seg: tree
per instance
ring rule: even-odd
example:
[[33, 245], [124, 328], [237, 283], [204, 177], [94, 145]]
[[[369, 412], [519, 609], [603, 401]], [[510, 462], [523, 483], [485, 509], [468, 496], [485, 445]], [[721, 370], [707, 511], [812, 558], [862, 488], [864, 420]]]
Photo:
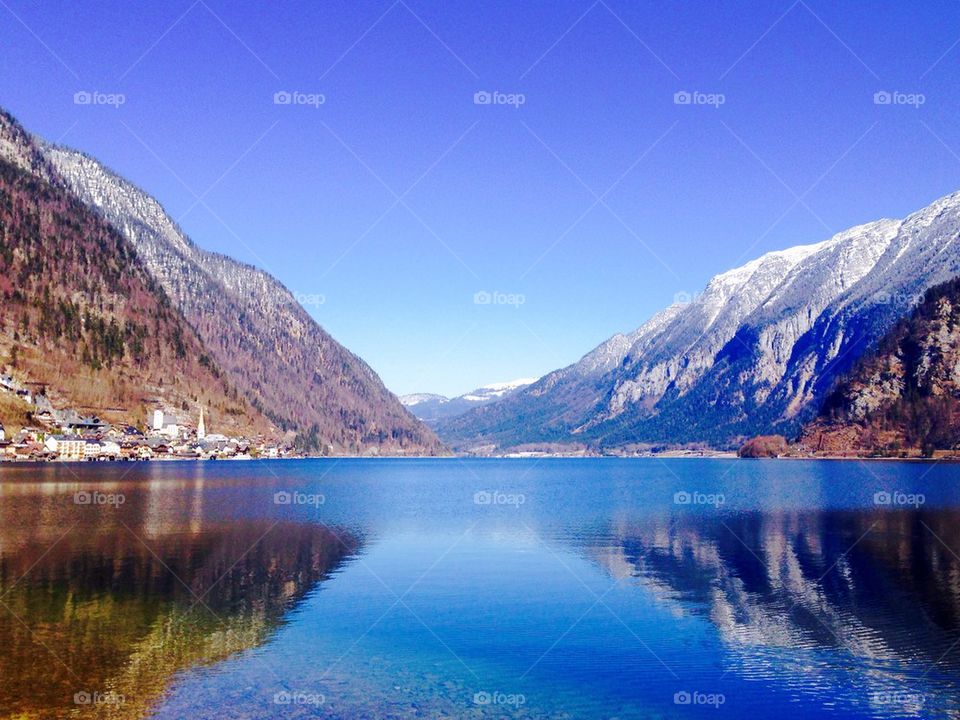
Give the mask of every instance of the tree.
[[789, 448], [786, 439], [780, 435], [770, 435], [766, 436], [758, 436], [747, 441], [738, 451], [738, 456], [742, 458], [773, 458], [782, 456], [788, 454]]

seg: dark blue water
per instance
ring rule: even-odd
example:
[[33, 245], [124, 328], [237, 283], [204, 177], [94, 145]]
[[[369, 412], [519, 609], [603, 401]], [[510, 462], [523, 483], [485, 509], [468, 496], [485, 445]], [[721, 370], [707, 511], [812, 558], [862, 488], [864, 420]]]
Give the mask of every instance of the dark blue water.
[[0, 661], [0, 709], [13, 714], [180, 718], [397, 717], [639, 718], [654, 717], [956, 717], [960, 707], [960, 467], [948, 464], [705, 460], [332, 460], [0, 468], [0, 643], [13, 649]]

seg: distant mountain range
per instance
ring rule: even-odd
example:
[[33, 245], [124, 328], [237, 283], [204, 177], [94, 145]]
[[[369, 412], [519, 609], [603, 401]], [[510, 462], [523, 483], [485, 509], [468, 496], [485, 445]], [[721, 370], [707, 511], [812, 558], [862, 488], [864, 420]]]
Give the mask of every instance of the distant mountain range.
[[442, 422], [458, 416], [470, 410], [505, 398], [536, 381], [535, 377], [483, 386], [463, 395], [452, 398], [437, 394], [421, 393], [400, 396], [401, 403], [406, 407], [419, 419], [431, 427], [436, 427]]
[[[367, 364], [337, 343], [306, 312], [283, 285], [263, 271], [196, 247], [155, 199], [84, 154], [33, 138], [5, 113], [0, 118], [0, 162], [5, 172], [2, 200], [4, 237], [0, 255], [5, 279], [18, 274], [20, 281], [4, 283], [5, 296], [28, 308], [50, 297], [50, 313], [100, 313], [109, 330], [114, 319], [126, 344], [101, 350], [85, 336], [75, 341], [52, 329], [41, 337], [16, 331], [22, 317], [8, 299], [0, 320], [8, 345], [19, 344], [26, 354], [112, 353], [107, 362], [82, 357], [80, 364], [90, 368], [94, 390], [84, 391], [85, 405], [97, 410], [115, 405], [129, 412], [131, 421], [142, 419], [140, 406], [157, 398], [194, 409], [202, 398], [215, 394], [219, 420], [231, 419], [263, 431], [299, 433], [309, 450], [339, 453], [436, 453], [444, 450], [434, 434], [408, 413]], [[120, 367], [136, 367], [119, 396], [113, 387]], [[148, 351], [165, 360], [155, 374], [145, 373]], [[64, 228], [76, 235], [77, 250], [64, 241]], [[81, 299], [64, 311], [62, 301], [73, 296]], [[60, 372], [42, 376], [54, 387]], [[66, 267], [52, 273], [51, 264], [62, 261]]]
[[671, 305], [630, 334], [614, 336], [571, 366], [552, 372], [507, 398], [439, 423], [438, 434], [456, 449], [496, 451], [538, 444], [578, 444], [595, 449], [629, 449], [699, 442], [716, 447], [735, 447], [746, 437], [763, 433], [796, 434], [804, 422], [812, 418], [837, 380], [916, 304], [926, 289], [960, 275], [960, 195], [946, 196], [903, 220], [882, 220], [851, 228], [823, 242], [770, 253], [715, 277], [689, 302]]

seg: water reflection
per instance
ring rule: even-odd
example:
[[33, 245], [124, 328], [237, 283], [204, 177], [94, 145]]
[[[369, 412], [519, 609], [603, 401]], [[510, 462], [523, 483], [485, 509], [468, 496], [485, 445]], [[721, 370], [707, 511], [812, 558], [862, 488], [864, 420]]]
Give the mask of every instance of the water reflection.
[[[587, 461], [330, 461], [311, 462], [162, 464], [127, 467], [4, 468], [0, 488], [0, 644], [0, 717], [223, 717], [363, 717], [671, 717], [691, 714], [673, 703], [674, 693], [686, 689], [725, 693], [727, 717], [960, 717], [960, 541], [960, 490], [952, 467], [902, 464], [758, 463]], [[927, 504], [911, 510], [874, 505], [874, 495], [887, 487], [924, 492]], [[693, 489], [727, 496], [723, 508], [676, 504], [675, 493]], [[522, 693], [527, 703], [516, 709], [475, 703], [477, 691]], [[273, 696], [282, 689], [324, 693], [321, 706], [278, 705]], [[517, 507], [474, 502], [477, 491], [498, 489], [526, 497]], [[124, 697], [124, 704], [73, 704], [77, 692]], [[321, 504], [275, 503], [275, 495], [294, 492], [325, 499]], [[76, 503], [75, 494], [87, 492], [124, 497], [114, 504]]]
[[837, 685], [836, 670], [848, 671], [859, 695], [885, 704], [883, 715], [888, 713], [891, 694], [905, 715], [915, 715], [921, 706], [955, 712], [960, 708], [956, 693], [960, 676], [960, 559], [951, 548], [960, 548], [960, 511], [953, 509], [930, 511], [815, 511], [706, 516], [677, 515], [643, 519], [642, 523], [619, 522], [605, 539], [579, 546], [579, 551], [603, 567], [618, 582], [641, 584], [678, 614], [707, 618], [726, 647], [723, 672], [759, 680], [775, 680], [810, 689], [821, 673], [824, 688]]
[[99, 483], [82, 487], [105, 493], [123, 491], [124, 503], [97, 507], [74, 503], [75, 485], [60, 482], [6, 487], [0, 506], [0, 696], [0, 715], [19, 717], [142, 717], [164, 692], [174, 674], [192, 666], [214, 663], [263, 643], [291, 609], [359, 547], [358, 536], [341, 530], [280, 520], [211, 519], [203, 511], [203, 483], [182, 487]]

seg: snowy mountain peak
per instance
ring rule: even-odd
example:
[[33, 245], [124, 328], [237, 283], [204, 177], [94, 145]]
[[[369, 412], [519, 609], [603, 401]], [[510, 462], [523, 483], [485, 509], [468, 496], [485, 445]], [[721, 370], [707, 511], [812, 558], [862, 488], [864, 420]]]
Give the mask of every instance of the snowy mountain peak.
[[537, 378], [521, 378], [515, 380], [485, 385], [477, 389], [473, 394], [481, 394], [485, 396], [498, 396], [510, 391], [518, 389], [536, 382]]
[[724, 444], [743, 434], [786, 432], [799, 426], [840, 375], [930, 288], [960, 274], [960, 195], [957, 191], [902, 219], [883, 219], [852, 227], [816, 243], [771, 252], [713, 277], [689, 302], [672, 305], [630, 334], [616, 334], [572, 365], [554, 372], [488, 408], [440, 426], [440, 435], [458, 447], [569, 442], [611, 446], [642, 442], [706, 441]]
[[440, 421], [460, 415], [474, 408], [484, 406], [506, 398], [535, 382], [536, 378], [524, 378], [511, 381], [488, 384], [463, 395], [453, 398], [448, 398], [442, 395], [427, 393], [418, 393], [401, 396], [400, 401], [418, 418], [430, 426], [434, 426]]
[[403, 405], [407, 407], [413, 407], [420, 404], [428, 402], [435, 402], [443, 404], [449, 402], [450, 399], [442, 395], [427, 393], [417, 393], [413, 394], [403, 395], [398, 398]]
[[48, 144], [40, 144], [43, 159], [78, 199], [95, 211], [121, 233], [180, 314], [195, 328], [210, 355], [249, 402], [283, 430], [311, 431], [315, 449], [349, 453], [385, 451], [404, 454], [436, 453], [442, 449], [435, 436], [409, 415], [368, 365], [333, 339], [298, 303], [290, 291], [265, 271], [195, 245], [154, 198], [83, 153]]

